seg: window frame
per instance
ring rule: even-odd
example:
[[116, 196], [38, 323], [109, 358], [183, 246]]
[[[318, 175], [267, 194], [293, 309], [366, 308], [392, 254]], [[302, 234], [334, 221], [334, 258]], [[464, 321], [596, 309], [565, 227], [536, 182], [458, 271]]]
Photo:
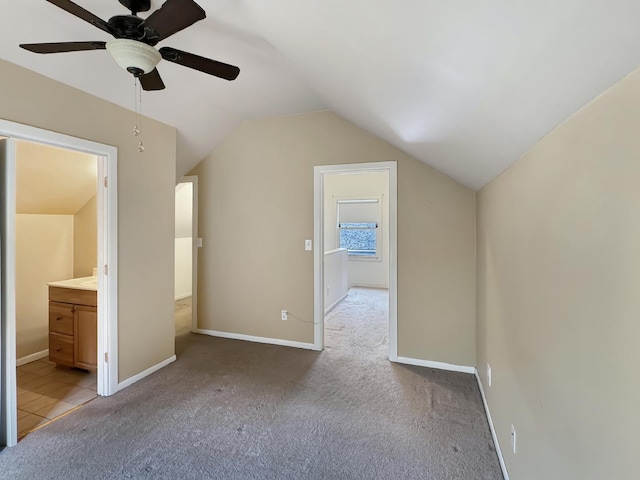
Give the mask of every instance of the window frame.
[[374, 203], [377, 205], [376, 222], [342, 222], [345, 223], [376, 223], [375, 232], [376, 230], [376, 249], [374, 255], [364, 255], [352, 254], [347, 251], [349, 261], [382, 262], [382, 203], [383, 199], [382, 196], [366, 196], [362, 197], [344, 197], [336, 199], [336, 244], [338, 248], [343, 248], [340, 243], [340, 204]]

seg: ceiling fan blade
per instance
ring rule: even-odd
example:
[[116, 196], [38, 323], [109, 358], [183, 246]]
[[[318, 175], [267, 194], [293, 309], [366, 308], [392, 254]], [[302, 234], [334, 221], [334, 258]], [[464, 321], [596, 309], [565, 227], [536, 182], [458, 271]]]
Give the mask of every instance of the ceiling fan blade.
[[234, 80], [239, 74], [240, 70], [238, 67], [213, 60], [190, 53], [182, 51], [169, 47], [162, 47], [159, 50], [163, 58], [168, 61], [197, 70], [229, 81]]
[[159, 41], [165, 39], [202, 19], [206, 18], [206, 13], [199, 5], [192, 0], [167, 0], [162, 6], [148, 17], [143, 23], [147, 38]]
[[108, 33], [113, 35], [113, 34], [108, 23], [95, 15], [69, 0], [47, 0], [47, 1], [72, 14], [78, 17]]
[[93, 50], [101, 50], [106, 48], [106, 42], [60, 42], [58, 43], [47, 43], [25, 44], [20, 44], [20, 47], [29, 51], [42, 54], [58, 53]]
[[161, 90], [165, 88], [165, 86], [159, 73], [157, 69], [155, 69], [147, 74], [145, 74], [139, 77], [143, 90], [148, 91]]

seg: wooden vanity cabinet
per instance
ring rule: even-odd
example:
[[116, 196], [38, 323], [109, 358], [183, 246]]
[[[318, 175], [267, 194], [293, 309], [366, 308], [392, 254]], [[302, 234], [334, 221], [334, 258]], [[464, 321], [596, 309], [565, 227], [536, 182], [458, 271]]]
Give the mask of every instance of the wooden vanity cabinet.
[[74, 305], [53, 302], [49, 302], [49, 359], [57, 364], [74, 367]]
[[49, 286], [49, 359], [57, 364], [72, 367], [95, 371], [97, 367], [97, 291], [81, 290]]
[[74, 347], [75, 367], [91, 370], [96, 370], [97, 366], [97, 308], [93, 306], [76, 305], [75, 308], [75, 326]]

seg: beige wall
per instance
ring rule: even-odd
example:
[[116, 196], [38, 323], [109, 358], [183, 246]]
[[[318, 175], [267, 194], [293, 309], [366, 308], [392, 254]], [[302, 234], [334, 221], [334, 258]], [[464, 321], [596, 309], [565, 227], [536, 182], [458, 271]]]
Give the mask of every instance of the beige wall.
[[16, 219], [16, 358], [21, 358], [48, 349], [48, 282], [71, 278], [73, 269], [73, 215], [63, 215], [17, 214]]
[[175, 238], [175, 273], [174, 294], [176, 300], [186, 298], [192, 296], [192, 246], [193, 242], [191, 237], [187, 238]]
[[399, 355], [408, 357], [466, 365], [475, 364], [475, 196], [473, 192], [329, 111], [245, 122], [193, 171], [199, 176], [200, 207], [199, 226], [204, 245], [199, 254], [199, 328], [312, 343], [314, 326], [291, 320], [285, 322], [280, 319], [280, 310], [285, 309], [308, 322], [313, 319], [313, 253], [304, 250], [304, 240], [313, 238], [313, 166], [320, 165], [398, 160], [398, 319]]
[[136, 152], [137, 143], [130, 133], [134, 114], [130, 111], [4, 61], [0, 61], [0, 118], [66, 134], [118, 147], [119, 268], [118, 311], [119, 339], [119, 380], [122, 381], [174, 355], [173, 297], [174, 281], [173, 275], [174, 227], [175, 149], [176, 132], [174, 128], [145, 118], [144, 138], [146, 150], [143, 155]]
[[74, 261], [73, 278], [93, 276], [93, 268], [97, 266], [97, 199], [95, 194], [74, 216], [74, 240], [73, 249]]
[[354, 257], [349, 257], [348, 264], [348, 284], [350, 288], [354, 285], [383, 288], [389, 288], [389, 187], [389, 172], [370, 172], [372, 173], [324, 175], [325, 252], [338, 248], [337, 215], [337, 201], [347, 199], [363, 199], [378, 198], [381, 212], [378, 234], [378, 259], [374, 260]]
[[[640, 214], [640, 135], [640, 72], [634, 73], [583, 109], [543, 139], [515, 165], [483, 189], [478, 196], [478, 366], [512, 480], [590, 480], [611, 479], [628, 480], [640, 478], [638, 431], [640, 427], [640, 378], [638, 374], [640, 327]], [[518, 454], [510, 453], [510, 424], [517, 428]], [[487, 361], [492, 365], [492, 387], [488, 387], [485, 374]]]

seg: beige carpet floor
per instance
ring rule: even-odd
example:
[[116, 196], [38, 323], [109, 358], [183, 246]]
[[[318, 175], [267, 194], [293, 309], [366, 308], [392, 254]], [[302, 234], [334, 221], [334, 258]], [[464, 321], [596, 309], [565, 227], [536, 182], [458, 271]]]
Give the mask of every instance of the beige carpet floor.
[[264, 479], [319, 479], [496, 480], [502, 478], [477, 385], [472, 375], [392, 364], [387, 359], [386, 291], [354, 291], [326, 317], [326, 351], [319, 352], [188, 334], [176, 338], [178, 361], [111, 397], [95, 399], [85, 407], [27, 436], [17, 447], [0, 452], [0, 477], [15, 479]]

